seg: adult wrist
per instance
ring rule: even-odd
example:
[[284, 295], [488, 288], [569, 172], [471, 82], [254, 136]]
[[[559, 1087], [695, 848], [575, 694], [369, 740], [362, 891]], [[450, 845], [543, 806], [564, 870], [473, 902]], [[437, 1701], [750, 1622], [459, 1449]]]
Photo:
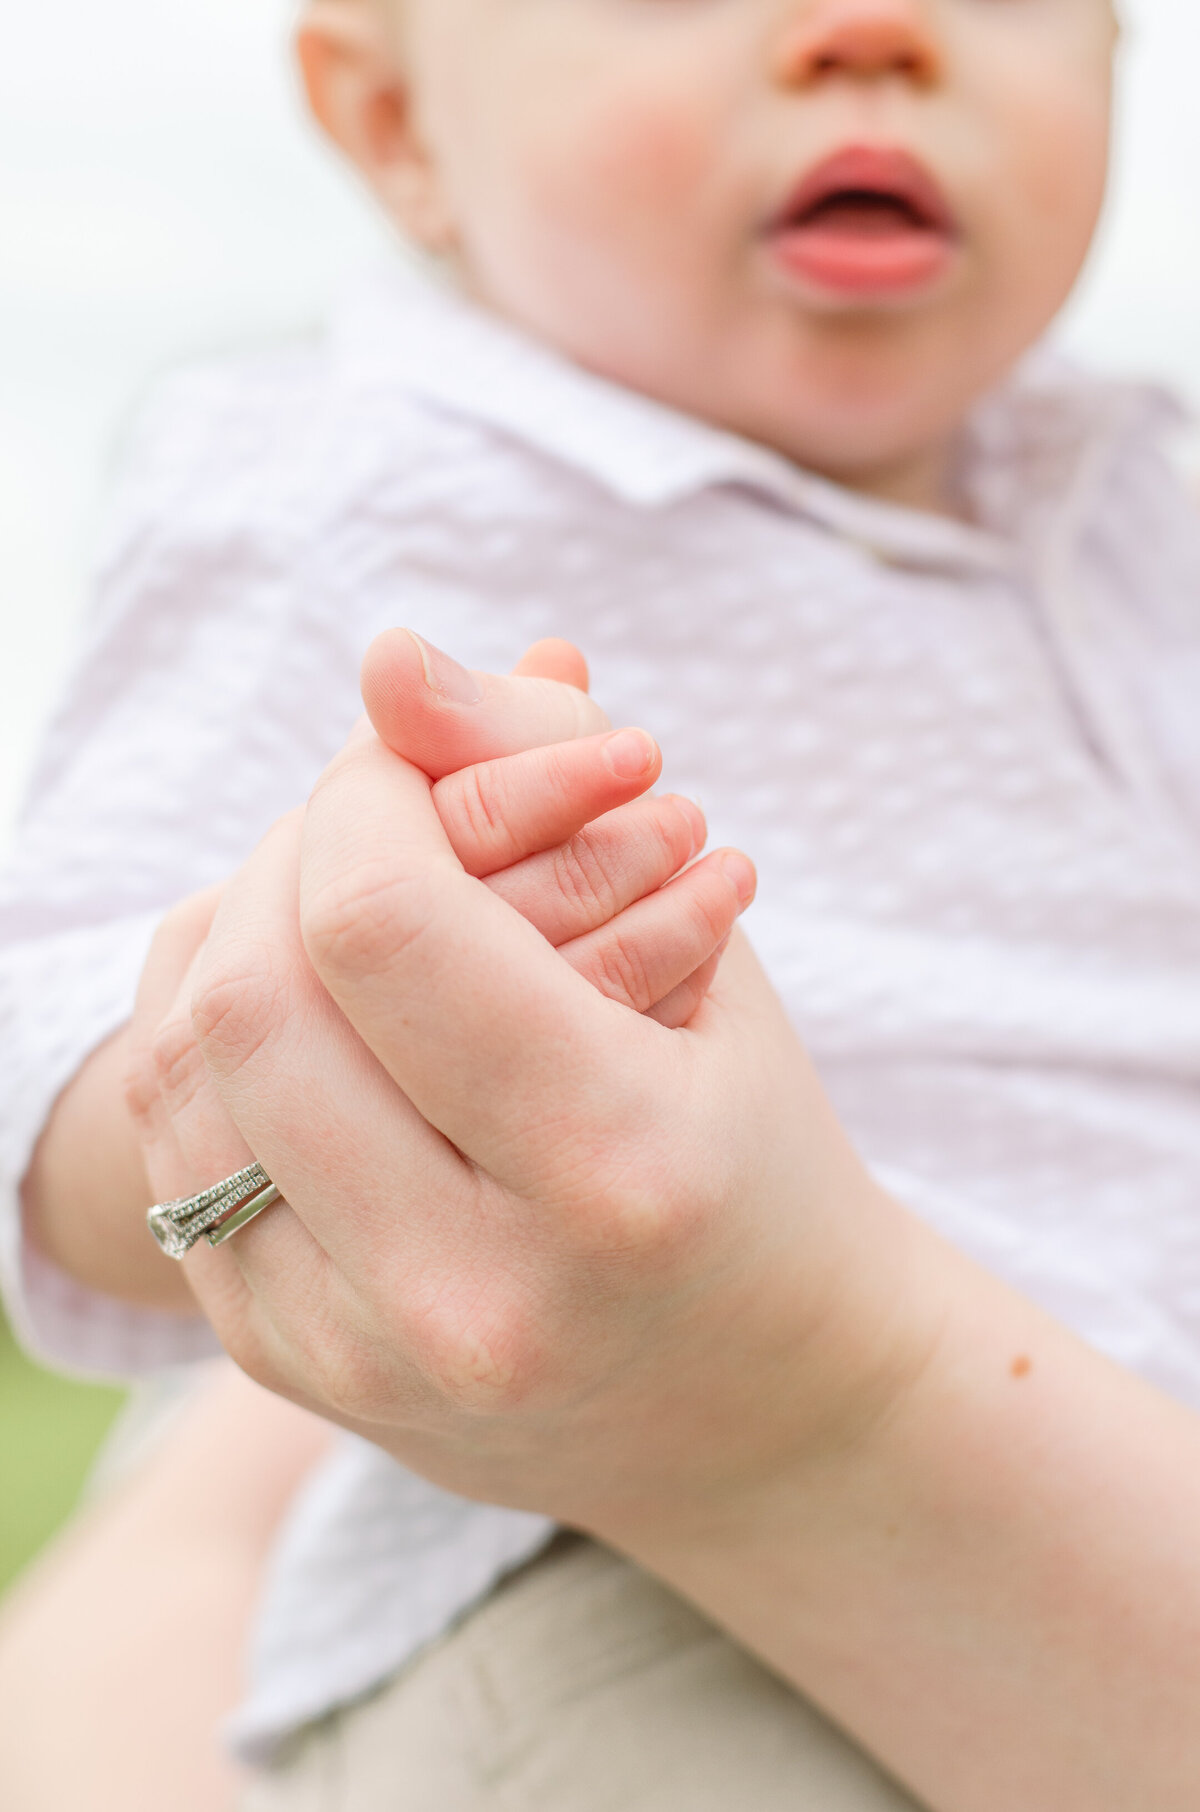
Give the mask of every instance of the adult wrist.
[[707, 1452], [701, 1447], [670, 1476], [656, 1476], [643, 1498], [600, 1507], [591, 1531], [661, 1573], [660, 1555], [750, 1550], [794, 1503], [815, 1502], [844, 1476], [847, 1489], [885, 1431], [903, 1418], [937, 1366], [947, 1323], [947, 1250], [932, 1232], [882, 1190], [848, 1147], [828, 1179], [833, 1199], [825, 1209], [838, 1235], [815, 1243], [799, 1204], [790, 1215], [797, 1233], [790, 1253], [775, 1251], [742, 1311], [742, 1326], [732, 1317], [720, 1369], [729, 1377], [747, 1381], [727, 1396], [714, 1385]]

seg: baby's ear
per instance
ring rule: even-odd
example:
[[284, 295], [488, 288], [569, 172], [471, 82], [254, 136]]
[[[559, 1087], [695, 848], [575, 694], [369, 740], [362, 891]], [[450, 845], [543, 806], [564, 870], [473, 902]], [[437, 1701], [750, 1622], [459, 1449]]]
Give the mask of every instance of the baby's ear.
[[481, 762], [600, 733], [610, 728], [609, 720], [578, 683], [587, 679], [583, 658], [570, 644], [552, 640], [534, 645], [514, 674], [506, 677], [467, 672], [458, 663], [411, 632], [399, 628], [382, 633], [368, 649], [362, 668], [362, 697], [372, 724], [380, 739], [435, 780]]
[[443, 194], [439, 173], [417, 130], [415, 109], [395, 19], [380, 0], [308, 0], [296, 31], [296, 52], [311, 112], [323, 130], [366, 180], [396, 226], [432, 253], [449, 254], [457, 243], [453, 220]]

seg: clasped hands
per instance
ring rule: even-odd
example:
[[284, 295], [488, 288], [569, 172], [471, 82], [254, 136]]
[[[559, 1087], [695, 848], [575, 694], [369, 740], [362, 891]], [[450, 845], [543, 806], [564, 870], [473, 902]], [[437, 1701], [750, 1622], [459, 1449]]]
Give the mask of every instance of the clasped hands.
[[404, 631], [377, 642], [364, 665], [365, 720], [324, 774], [306, 808], [281, 822], [224, 889], [189, 901], [166, 920], [142, 979], [130, 1096], [156, 1195], [187, 1195], [258, 1157], [286, 1198], [217, 1252], [201, 1245], [186, 1260], [190, 1284], [228, 1352], [259, 1382], [366, 1436], [433, 1481], [470, 1497], [541, 1511], [635, 1550], [647, 1529], [696, 1537], [774, 1489], [781, 1470], [885, 1411], [913, 1356], [886, 1305], [904, 1228], [848, 1146], [779, 1004], [733, 925], [755, 887], [750, 862], [727, 850], [685, 868], [705, 838], [701, 814], [685, 801], [647, 797], [661, 762], [642, 733], [613, 734], [586, 692], [581, 660], [564, 644], [541, 645], [509, 679], [472, 676]]

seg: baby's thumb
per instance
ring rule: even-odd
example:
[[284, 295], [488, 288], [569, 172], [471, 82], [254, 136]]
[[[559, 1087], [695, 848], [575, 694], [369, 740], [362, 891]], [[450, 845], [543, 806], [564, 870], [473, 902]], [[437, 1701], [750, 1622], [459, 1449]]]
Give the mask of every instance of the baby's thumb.
[[586, 659], [575, 645], [561, 638], [546, 638], [533, 643], [513, 668], [513, 676], [544, 678], [566, 684], [586, 693], [589, 689], [589, 674]]

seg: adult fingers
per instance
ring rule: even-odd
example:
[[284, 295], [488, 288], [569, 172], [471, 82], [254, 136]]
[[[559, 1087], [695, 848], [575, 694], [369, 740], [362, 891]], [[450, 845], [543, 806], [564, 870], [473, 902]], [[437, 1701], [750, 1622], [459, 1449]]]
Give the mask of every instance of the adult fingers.
[[433, 799], [452, 848], [468, 874], [484, 878], [533, 854], [562, 845], [589, 822], [647, 791], [661, 772], [661, 756], [653, 739], [640, 730], [631, 729], [531, 750], [467, 767], [443, 778], [434, 786]]
[[514, 908], [557, 947], [608, 922], [646, 894], [657, 890], [698, 853], [707, 835], [703, 814], [693, 802], [674, 795], [640, 799], [598, 818], [563, 843], [487, 878], [487, 887]]
[[712, 854], [652, 894], [642, 898], [604, 926], [559, 948], [561, 956], [602, 994], [643, 1014], [671, 995], [725, 944], [739, 916], [753, 900], [756, 882], [754, 866], [740, 851], [726, 850]]
[[[500, 1193], [422, 1119], [356, 1036], [310, 969], [298, 933], [295, 875], [269, 846], [257, 853], [229, 886], [198, 972], [192, 1012], [208, 1064], [239, 1128], [286, 1198], [213, 1253], [198, 1247], [187, 1262], [201, 1273], [195, 1287], [225, 1343], [252, 1375], [362, 1431], [418, 1421], [446, 1400], [501, 1390], [521, 1339], [513, 1324], [514, 1273], [529, 1273], [541, 1229], [519, 1219]], [[311, 1250], [296, 1242], [301, 1229], [313, 1235]], [[459, 885], [483, 892], [457, 869]], [[548, 962], [567, 973], [543, 944]]]
[[369, 716], [383, 742], [435, 780], [481, 761], [603, 732], [610, 727], [608, 718], [584, 691], [558, 680], [524, 673], [506, 677], [470, 672], [407, 629], [385, 631], [369, 648], [362, 667], [362, 694]]
[[[295, 1217], [342, 1268], [360, 1274], [374, 1265], [380, 1239], [410, 1254], [424, 1217], [448, 1202], [452, 1212], [466, 1214], [475, 1191], [471, 1169], [421, 1118], [354, 1032], [312, 969], [302, 944], [296, 904], [299, 885], [299, 826], [287, 822], [275, 829], [227, 886], [212, 933], [199, 962], [186, 1012], [205, 1066], [220, 1093], [223, 1124], [231, 1122], [283, 1193]], [[269, 1211], [238, 1234], [228, 1247], [269, 1293], [270, 1277], [288, 1275], [288, 1254], [271, 1248], [291, 1217]], [[204, 1119], [209, 1103], [176, 1098], [176, 1116], [194, 1152], [210, 1150], [220, 1129]]]
[[[201, 1054], [191, 1024], [189, 1003], [201, 947], [195, 934], [209, 931], [220, 892], [217, 888], [203, 904], [188, 901], [171, 916], [156, 942], [143, 981], [137, 1012], [138, 1045], [128, 1098], [137, 1116], [146, 1165], [156, 1197], [163, 1201], [195, 1194], [250, 1162], [250, 1149], [223, 1106]], [[288, 1375], [279, 1362], [280, 1343], [231, 1255], [219, 1256], [202, 1241], [184, 1263], [187, 1281], [222, 1341], [260, 1381], [283, 1389]], [[279, 1219], [265, 1237], [287, 1248], [281, 1260], [301, 1288], [317, 1254], [304, 1229]], [[190, 959], [180, 976], [179, 960], [190, 948]]]
[[632, 1014], [621, 1014], [562, 962], [538, 932], [479, 882], [465, 875], [449, 848], [424, 778], [378, 742], [352, 740], [330, 766], [311, 798], [305, 822], [300, 912], [306, 949], [322, 982], [404, 1093], [427, 1120], [492, 1176], [519, 1189], [535, 1186], [562, 1157], [562, 1142], [581, 1115], [606, 1126], [631, 1111], [647, 1066], [666, 1055], [650, 1053], [662, 1030]]

